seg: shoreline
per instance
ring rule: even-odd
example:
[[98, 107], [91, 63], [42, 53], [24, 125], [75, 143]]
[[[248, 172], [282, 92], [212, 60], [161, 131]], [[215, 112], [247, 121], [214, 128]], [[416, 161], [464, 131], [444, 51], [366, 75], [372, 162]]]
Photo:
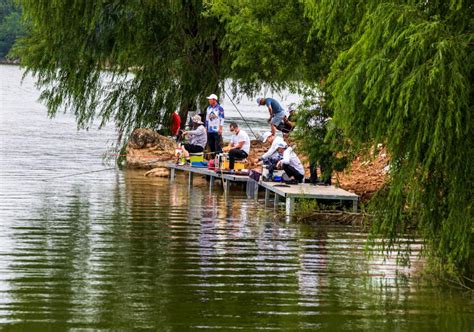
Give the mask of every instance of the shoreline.
[[20, 65], [20, 61], [18, 60], [9, 60], [4, 58], [0, 58], [0, 64], [3, 65], [18, 65], [18, 66]]

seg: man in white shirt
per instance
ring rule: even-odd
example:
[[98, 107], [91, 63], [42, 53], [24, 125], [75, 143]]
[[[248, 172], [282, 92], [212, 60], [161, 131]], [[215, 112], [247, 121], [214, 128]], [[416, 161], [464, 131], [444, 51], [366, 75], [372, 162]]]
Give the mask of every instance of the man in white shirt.
[[291, 147], [288, 147], [286, 143], [280, 144], [277, 147], [278, 152], [283, 155], [283, 158], [278, 162], [277, 167], [283, 169], [288, 177], [289, 177], [291, 182], [297, 183], [301, 183], [304, 178], [304, 168], [301, 162], [296, 154]]
[[277, 150], [278, 143], [279, 144], [283, 144], [285, 143], [283, 139], [283, 138], [280, 137], [275, 135], [268, 131], [268, 132], [263, 133], [260, 137], [260, 139], [263, 143], [268, 142], [272, 144], [268, 151], [261, 156], [259, 160], [264, 160], [269, 158], [273, 156]]
[[244, 159], [248, 156], [250, 148], [250, 139], [248, 135], [244, 130], [240, 129], [236, 123], [232, 122], [229, 127], [231, 132], [233, 135], [231, 141], [229, 145], [223, 149], [224, 152], [228, 152], [229, 158], [229, 167], [232, 171], [234, 169], [235, 159]]
[[270, 142], [271, 146], [266, 153], [263, 154], [259, 159], [259, 161], [262, 161], [264, 165], [266, 165], [268, 172], [264, 180], [272, 180], [274, 171], [278, 162], [282, 157], [277, 150], [277, 146], [280, 144], [286, 144], [282, 137], [279, 137], [269, 131], [260, 135], [259, 139], [264, 143], [266, 142]]

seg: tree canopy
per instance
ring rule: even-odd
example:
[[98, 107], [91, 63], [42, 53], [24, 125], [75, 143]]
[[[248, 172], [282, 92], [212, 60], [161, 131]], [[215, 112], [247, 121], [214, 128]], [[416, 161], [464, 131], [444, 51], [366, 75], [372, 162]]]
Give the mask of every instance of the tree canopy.
[[97, 117], [103, 122], [114, 121], [121, 133], [126, 133], [138, 126], [154, 128], [169, 121], [169, 116], [175, 109], [180, 109], [183, 116], [189, 111], [195, 111], [204, 96], [217, 91], [224, 76], [221, 64], [225, 58], [225, 52], [218, 46], [221, 33], [217, 20], [206, 15], [202, 2], [193, 0], [177, 2], [143, 1], [134, 0], [123, 2], [73, 0], [69, 1], [23, 0], [25, 16], [32, 21], [32, 32], [17, 44], [16, 52], [21, 56], [23, 66], [38, 77], [38, 84], [43, 89], [42, 98], [47, 104], [50, 116], [63, 109], [74, 110], [79, 127], [86, 127]]

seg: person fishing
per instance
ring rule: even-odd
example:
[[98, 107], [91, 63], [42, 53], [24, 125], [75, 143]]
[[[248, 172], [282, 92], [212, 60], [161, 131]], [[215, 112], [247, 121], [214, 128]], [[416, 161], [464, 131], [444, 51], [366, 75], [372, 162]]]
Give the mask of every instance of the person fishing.
[[189, 153], [202, 153], [207, 143], [207, 133], [200, 116], [197, 114], [191, 117], [193, 129], [188, 131], [183, 131], [183, 136], [188, 138], [189, 142], [183, 145], [182, 148], [185, 158], [188, 159], [189, 157]]
[[282, 155], [282, 159], [277, 163], [277, 168], [283, 169], [285, 173], [288, 178], [284, 183], [290, 184], [294, 184], [301, 183], [304, 178], [304, 168], [300, 160], [296, 154], [291, 147], [290, 147], [285, 143], [279, 143], [277, 147], [277, 151]]
[[209, 105], [206, 111], [206, 118], [205, 123], [207, 130], [207, 140], [212, 157], [216, 153], [222, 153], [221, 141], [222, 133], [224, 122], [224, 110], [222, 106], [218, 103], [218, 98], [215, 94], [211, 94], [211, 95], [207, 97]]
[[229, 129], [233, 135], [230, 142], [228, 146], [224, 148], [224, 152], [228, 152], [229, 160], [229, 167], [232, 171], [234, 169], [235, 159], [244, 159], [248, 156], [250, 149], [250, 139], [247, 133], [243, 130], [238, 127], [237, 123], [231, 122]]
[[276, 168], [277, 163], [281, 160], [282, 156], [278, 153], [277, 148], [279, 144], [286, 144], [284, 140], [280, 137], [275, 135], [268, 131], [260, 135], [259, 140], [263, 143], [269, 142], [272, 146], [257, 160], [262, 162], [267, 168], [268, 172], [262, 180], [268, 181], [272, 179], [274, 171]]
[[268, 109], [270, 117], [268, 121], [270, 123], [271, 129], [272, 134], [275, 135], [276, 133], [277, 126], [283, 121], [285, 114], [284, 110], [281, 106], [278, 101], [272, 98], [262, 97], [258, 98], [257, 97], [257, 102], [258, 106], [261, 106], [266, 105]]

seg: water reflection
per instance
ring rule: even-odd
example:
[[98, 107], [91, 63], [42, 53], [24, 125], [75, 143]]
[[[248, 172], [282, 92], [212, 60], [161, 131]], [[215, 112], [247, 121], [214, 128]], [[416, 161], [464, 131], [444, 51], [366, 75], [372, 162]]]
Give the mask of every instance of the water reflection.
[[245, 192], [236, 190], [226, 198], [216, 192], [210, 193], [206, 179], [199, 179], [190, 191], [183, 176], [173, 185], [165, 179], [145, 179], [139, 171], [115, 175], [115, 186], [109, 190], [72, 184], [68, 196], [58, 202], [47, 195], [43, 196], [41, 206], [10, 229], [14, 247], [6, 259], [9, 263], [5, 273], [8, 287], [2, 291], [8, 296], [1, 303], [3, 322], [15, 327], [98, 328], [162, 328], [168, 330], [180, 330], [192, 328], [233, 329], [335, 329], [339, 330], [376, 329], [390, 330], [400, 326], [430, 328], [436, 326], [423, 318], [435, 313], [447, 322], [453, 322], [462, 328], [469, 326], [472, 311], [457, 305], [455, 298], [443, 298], [441, 302], [449, 304], [453, 311], [443, 316], [440, 298], [432, 297], [429, 288], [418, 288], [406, 278], [397, 277], [395, 263], [367, 259], [364, 249], [366, 235], [345, 226], [324, 227], [281, 223], [273, 219], [271, 210], [263, 213], [259, 204], [245, 198]]

